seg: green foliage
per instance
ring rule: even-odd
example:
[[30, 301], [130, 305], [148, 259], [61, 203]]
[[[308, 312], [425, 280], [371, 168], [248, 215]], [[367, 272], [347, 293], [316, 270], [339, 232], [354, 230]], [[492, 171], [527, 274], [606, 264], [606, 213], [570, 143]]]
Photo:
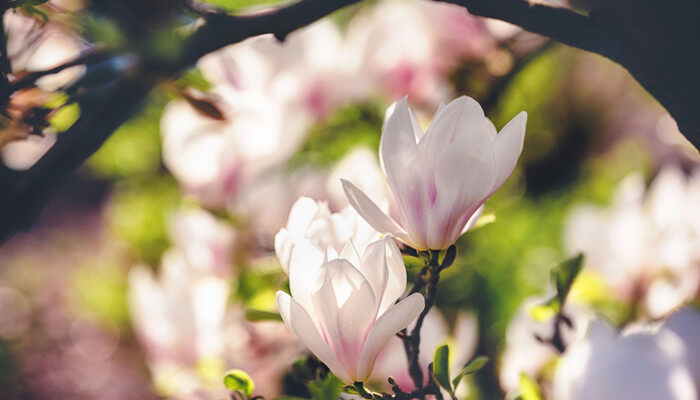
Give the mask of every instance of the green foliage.
[[450, 350], [448, 344], [443, 344], [436, 348], [433, 360], [433, 375], [438, 384], [451, 393], [453, 393], [453, 389], [450, 382], [449, 369], [449, 356]]
[[281, 0], [203, 0], [204, 2], [216, 7], [229, 11], [234, 11], [243, 9], [249, 7], [259, 5], [277, 4], [284, 2]]
[[520, 382], [519, 380], [521, 395], [520, 393], [519, 399], [524, 400], [543, 400], [543, 396], [540, 389], [539, 385], [529, 377], [525, 374], [521, 374], [520, 377]]
[[335, 375], [329, 374], [324, 379], [315, 381], [309, 382], [308, 386], [312, 396], [312, 400], [319, 400], [338, 399], [344, 386], [343, 382], [337, 377]]
[[171, 179], [159, 178], [142, 183], [130, 182], [117, 185], [106, 214], [109, 227], [117, 236], [126, 242], [137, 257], [153, 265], [157, 264], [162, 253], [169, 246], [168, 227], [168, 219], [175, 207], [179, 204], [180, 194], [178, 187]]
[[76, 271], [72, 278], [71, 302], [78, 313], [84, 315], [108, 328], [118, 327], [122, 328], [128, 326], [128, 312], [126, 294], [127, 283], [122, 269], [115, 265], [108, 265], [102, 264], [100, 268], [96, 268], [91, 264], [101, 262], [98, 260], [90, 260], [89, 265]]
[[63, 132], [69, 129], [80, 117], [80, 106], [76, 103], [70, 103], [62, 106], [53, 112], [49, 119], [50, 126], [57, 132]]
[[227, 371], [227, 372], [224, 378], [224, 384], [227, 389], [233, 391], [242, 393], [249, 397], [251, 396], [255, 387], [254, 383], [251, 377], [247, 373], [242, 370], [238, 369], [234, 369]]
[[261, 310], [251, 309], [246, 309], [245, 314], [246, 319], [250, 321], [256, 322], [261, 321], [283, 321], [279, 313]]
[[87, 166], [91, 172], [102, 178], [122, 179], [127, 178], [142, 178], [154, 175], [159, 172], [160, 167], [161, 141], [159, 131], [159, 120], [168, 98], [163, 92], [157, 92], [151, 96], [150, 100], [140, 113], [118, 128], [97, 152], [88, 159]]
[[452, 385], [456, 388], [458, 386], [462, 379], [469, 375], [471, 375], [475, 373], [485, 366], [488, 362], [490, 358], [483, 356], [478, 356], [469, 361], [465, 367], [461, 369], [452, 381]]
[[551, 277], [556, 289], [556, 297], [561, 307], [564, 305], [576, 277], [577, 277], [583, 266], [584, 257], [582, 253], [563, 262], [553, 269], [551, 273]]
[[332, 115], [324, 122], [312, 129], [299, 152], [290, 162], [291, 167], [310, 164], [323, 167], [328, 166], [337, 161], [352, 147], [364, 145], [374, 150], [378, 150], [383, 116], [383, 111], [378, 104], [370, 103], [354, 104], [341, 109]]

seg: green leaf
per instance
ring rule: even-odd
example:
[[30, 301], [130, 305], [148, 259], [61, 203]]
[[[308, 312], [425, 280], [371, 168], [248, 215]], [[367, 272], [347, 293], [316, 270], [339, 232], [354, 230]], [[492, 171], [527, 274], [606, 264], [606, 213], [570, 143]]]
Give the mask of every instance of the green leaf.
[[489, 358], [485, 356], [477, 356], [468, 362], [466, 366], [458, 372], [458, 373], [452, 381], [452, 385], [456, 388], [462, 379], [467, 376], [473, 374], [482, 368], [489, 360]]
[[342, 381], [338, 377], [329, 374], [321, 381], [316, 381], [308, 383], [308, 387], [312, 394], [312, 400], [317, 400], [338, 399], [343, 389], [344, 385]]
[[539, 385], [529, 377], [524, 374], [520, 374], [520, 388], [522, 400], [543, 400], [543, 398]]
[[451, 393], [453, 393], [453, 389], [449, 377], [449, 347], [446, 343], [435, 349], [433, 364], [433, 375], [438, 383], [446, 390]]
[[237, 369], [233, 369], [226, 372], [224, 379], [224, 384], [226, 388], [232, 391], [239, 391], [246, 394], [249, 398], [252, 394], [254, 389], [254, 383], [252, 379], [247, 373], [242, 370]]
[[576, 277], [582, 269], [584, 257], [582, 253], [561, 263], [551, 271], [551, 277], [556, 288], [556, 296], [559, 302], [560, 307], [563, 306]]
[[261, 310], [253, 309], [246, 309], [245, 314], [246, 319], [250, 321], [256, 322], [261, 321], [283, 321], [279, 313]]
[[67, 130], [77, 121], [80, 116], [80, 106], [76, 103], [72, 103], [63, 106], [58, 109], [54, 112], [49, 119], [49, 123], [53, 129], [57, 132], [63, 132]]

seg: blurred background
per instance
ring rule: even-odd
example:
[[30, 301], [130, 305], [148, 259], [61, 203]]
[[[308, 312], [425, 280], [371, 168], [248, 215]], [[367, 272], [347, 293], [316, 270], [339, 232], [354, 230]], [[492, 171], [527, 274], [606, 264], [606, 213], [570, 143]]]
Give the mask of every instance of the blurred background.
[[[294, 33], [281, 43], [270, 35], [253, 38], [205, 56], [180, 79], [161, 82], [140, 109], [61, 188], [28, 232], [18, 233], [0, 247], [0, 396], [4, 399], [223, 399], [228, 395], [221, 382], [225, 369], [240, 368], [251, 374], [261, 395], [311, 397], [301, 377], [308, 366], [301, 345], [274, 316], [274, 292], [285, 287], [286, 277], [274, 255], [273, 234], [286, 225], [289, 210], [300, 195], [326, 201], [336, 213], [347, 206], [338, 178], [347, 177], [367, 192], [387, 191], [376, 155], [386, 108], [405, 94], [425, 129], [439, 104], [464, 94], [477, 99], [498, 130], [522, 109], [529, 114], [524, 150], [515, 173], [487, 204], [481, 227], [460, 238], [458, 260], [439, 283], [438, 312], [432, 318], [436, 344], [450, 337], [459, 345], [462, 364], [474, 355], [487, 355], [492, 361], [460, 388], [463, 398], [501, 398], [516, 388], [523, 370], [547, 389], [554, 353], [523, 328], [536, 322], [523, 316], [523, 304], [550, 293], [549, 272], [554, 265], [582, 250], [587, 263], [572, 291], [572, 307], [599, 313], [616, 325], [659, 319], [683, 303], [697, 301], [700, 273], [700, 157], [665, 111], [619, 66], [599, 56], [568, 48], [501, 22], [471, 17], [460, 7], [417, 0], [381, 0], [350, 7]], [[137, 40], [123, 28], [130, 23], [193, 29], [198, 19], [196, 11], [172, 17], [128, 2], [108, 8], [105, 1], [55, 0], [27, 3], [4, 12], [3, 24], [11, 69], [18, 75], [49, 69], [100, 48], [118, 52]], [[12, 96], [10, 109], [19, 113], [40, 105], [51, 111], [40, 130], [9, 115], [2, 116], [0, 180], [35, 163], [80, 114], [80, 106], [65, 100], [72, 83], [96, 73], [89, 67], [77, 66], [40, 78], [34, 86]], [[207, 5], [238, 13], [259, 10], [267, 0], [206, 0]], [[164, 34], [149, 52], [171, 52], [178, 39]]]

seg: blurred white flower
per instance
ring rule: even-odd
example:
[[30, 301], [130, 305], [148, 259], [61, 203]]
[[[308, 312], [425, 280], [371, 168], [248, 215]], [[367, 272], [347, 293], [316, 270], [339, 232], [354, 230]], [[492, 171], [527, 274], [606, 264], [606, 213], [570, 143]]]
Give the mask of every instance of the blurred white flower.
[[133, 325], [146, 354], [148, 362], [156, 383], [165, 381], [177, 383], [175, 391], [190, 390], [182, 385], [187, 381], [178, 379], [172, 380], [173, 374], [189, 374], [202, 360], [221, 359], [224, 346], [224, 340], [222, 324], [229, 292], [229, 283], [225, 280], [196, 272], [182, 252], [176, 249], [172, 249], [164, 254], [158, 279], [146, 266], [135, 266], [129, 274], [129, 303]]
[[339, 213], [331, 213], [326, 202], [317, 201], [307, 197], [301, 197], [294, 204], [289, 214], [287, 225], [276, 234], [274, 243], [276, 254], [285, 272], [289, 274], [289, 270], [293, 252], [296, 246], [307, 240], [322, 249], [329, 247], [338, 254], [342, 252], [345, 247], [350, 241], [358, 253], [364, 253], [365, 249], [369, 243], [379, 238], [379, 234], [360, 217], [351, 207], [347, 207]]
[[388, 203], [389, 193], [389, 188], [386, 181], [375, 154], [365, 146], [354, 148], [347, 153], [333, 168], [330, 173], [326, 185], [326, 189], [331, 204], [337, 209], [347, 206], [348, 202], [343, 190], [341, 179], [352, 181], [362, 192], [371, 194], [374, 199], [380, 204]]
[[459, 238], [479, 217], [485, 201], [503, 185], [514, 169], [523, 146], [526, 118], [525, 112], [521, 112], [498, 133], [475, 100], [463, 96], [438, 109], [427, 131], [423, 132], [408, 105], [405, 97], [396, 105], [395, 110], [384, 125], [380, 147], [380, 160], [392, 193], [392, 201], [398, 215], [394, 220], [388, 216], [366, 195], [350, 182], [343, 180], [344, 189], [350, 203], [374, 228], [383, 233], [390, 233], [402, 242], [419, 250], [447, 248]]
[[199, 59], [198, 66], [206, 78], [218, 85], [227, 85], [237, 90], [252, 90], [262, 92], [291, 109], [312, 119], [322, 118], [335, 108], [348, 100], [362, 97], [365, 91], [356, 81], [357, 71], [352, 67], [358, 63], [347, 59], [351, 54], [347, 50], [339, 30], [332, 21], [325, 19], [292, 33], [282, 43], [271, 35], [264, 35], [249, 39], [239, 44], [232, 45]]
[[[53, 23], [48, 23], [42, 26], [39, 21], [9, 10], [3, 16], [3, 21], [7, 36], [7, 50], [13, 72], [17, 73], [22, 71], [31, 72], [41, 71], [50, 69], [77, 58], [87, 47], [84, 41]], [[54, 91], [75, 79], [85, 71], [84, 66], [75, 66], [63, 70], [58, 73], [45, 76], [37, 80], [37, 87], [49, 91]]]
[[[531, 313], [533, 307], [544, 304], [552, 295], [529, 297], [522, 304], [509, 324], [506, 331], [505, 346], [499, 366], [499, 378], [501, 386], [507, 391], [513, 391], [519, 388], [520, 375], [524, 374], [534, 379], [538, 377], [543, 368], [557, 356], [557, 352], [551, 345], [540, 342], [536, 337], [549, 339], [553, 336], [554, 328], [552, 319], [540, 322], [534, 319]], [[572, 322], [572, 328], [564, 327], [562, 331], [562, 340], [568, 344], [585, 334], [588, 323], [591, 317], [590, 311], [576, 304], [569, 299], [565, 308], [565, 312]]]
[[32, 167], [53, 145], [57, 139], [56, 133], [46, 132], [43, 136], [33, 135], [29, 135], [24, 139], [11, 141], [0, 148], [0, 155], [5, 165], [10, 169], [23, 171]]
[[694, 177], [686, 178], [681, 170], [675, 167], [666, 167], [661, 171], [645, 194], [644, 184], [640, 175], [630, 175], [621, 182], [611, 206], [603, 209], [591, 206], [581, 206], [574, 210], [569, 217], [565, 229], [565, 244], [570, 253], [583, 252], [587, 258], [587, 266], [599, 273], [621, 299], [630, 301], [641, 295], [641, 301], [651, 317], [660, 317], [697, 294], [700, 281], [700, 216], [697, 205], [700, 200], [700, 172], [696, 172]]
[[217, 87], [212, 92], [224, 116], [224, 120], [217, 120], [201, 114], [184, 100], [172, 101], [165, 109], [161, 122], [161, 130], [163, 137], [163, 160], [170, 171], [187, 190], [192, 193], [207, 207], [221, 208], [230, 203], [243, 186], [263, 171], [287, 160], [300, 145], [307, 123], [298, 116], [287, 114], [282, 106], [264, 93], [256, 91], [239, 91], [226, 87]]
[[395, 304], [405, 289], [406, 283], [405, 267], [398, 248], [391, 238], [387, 237], [369, 244], [363, 254], [358, 254], [351, 242], [347, 244], [339, 256], [329, 246], [325, 251], [307, 240], [295, 246], [289, 268], [290, 289], [292, 296], [280, 291], [277, 295], [278, 308], [286, 325], [296, 333], [302, 343], [308, 348], [341, 379], [347, 383], [367, 380], [380, 350], [396, 333], [414, 320], [424, 308], [424, 300], [421, 294], [416, 293]]
[[[621, 333], [616, 332], [599, 319], [591, 323], [587, 336], [569, 347], [558, 365], [554, 381], [553, 398], [559, 400], [597, 399], [602, 400], [633, 399], [646, 400], [666, 399], [675, 400], [697, 400], [697, 389], [693, 382], [692, 373], [686, 357], [688, 351], [682, 338], [672, 330], [664, 326], [631, 326]], [[700, 327], [696, 318], [694, 322], [695, 333]]]
[[358, 13], [350, 22], [347, 35], [349, 51], [358, 54], [350, 59], [359, 61], [363, 77], [371, 82], [371, 87], [380, 87], [393, 101], [407, 95], [420, 105], [437, 106], [441, 100], [450, 94], [447, 75], [460, 58], [482, 54], [494, 45], [487, 34], [482, 22], [464, 12], [462, 8], [451, 5], [411, 0], [381, 1], [374, 9]]
[[232, 253], [235, 235], [232, 227], [216, 218], [206, 211], [199, 209], [179, 210], [173, 217], [170, 224], [170, 236], [175, 246], [181, 249], [189, 265], [198, 272], [211, 274], [223, 278], [230, 276], [231, 272]]
[[[425, 383], [428, 379], [428, 365], [432, 362], [435, 349], [442, 344], [446, 343], [450, 344], [450, 376], [455, 376], [459, 371], [472, 357], [477, 343], [478, 335], [477, 322], [473, 314], [465, 312], [458, 312], [452, 331], [450, 330], [447, 322], [437, 309], [432, 308], [426, 316], [421, 331], [421, 339], [419, 351], [419, 363], [423, 370]], [[409, 392], [415, 389], [412, 379], [408, 371], [408, 365], [402, 340], [397, 337], [392, 337], [377, 358], [371, 377], [374, 381], [382, 383], [388, 390], [387, 381], [388, 376], [393, 377], [402, 390]], [[415, 325], [415, 321], [409, 326], [408, 331], [412, 330]]]

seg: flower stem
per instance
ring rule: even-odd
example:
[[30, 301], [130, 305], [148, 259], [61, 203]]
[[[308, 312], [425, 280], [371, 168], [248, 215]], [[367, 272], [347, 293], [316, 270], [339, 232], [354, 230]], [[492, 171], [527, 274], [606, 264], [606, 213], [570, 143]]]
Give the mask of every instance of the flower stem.
[[[420, 252], [419, 255], [425, 260], [425, 265], [416, 278], [411, 293], [417, 292], [426, 286], [425, 299], [425, 307], [417, 319], [415, 326], [409, 334], [406, 330], [402, 331], [402, 335], [398, 336], [403, 340], [404, 348], [408, 360], [409, 368], [409, 373], [417, 389], [424, 388], [423, 372], [419, 362], [419, 347], [421, 338], [420, 334], [422, 325], [426, 316], [435, 303], [437, 287], [441, 271], [451, 265], [454, 261], [456, 254], [456, 248], [453, 244], [447, 251], [442, 263], [439, 262], [440, 250], [430, 250], [426, 252]], [[425, 387], [430, 386], [430, 382]]]

